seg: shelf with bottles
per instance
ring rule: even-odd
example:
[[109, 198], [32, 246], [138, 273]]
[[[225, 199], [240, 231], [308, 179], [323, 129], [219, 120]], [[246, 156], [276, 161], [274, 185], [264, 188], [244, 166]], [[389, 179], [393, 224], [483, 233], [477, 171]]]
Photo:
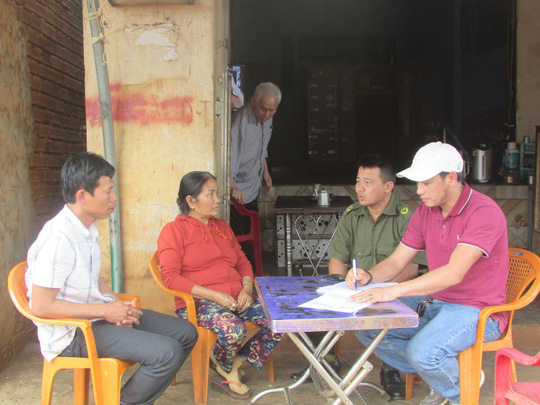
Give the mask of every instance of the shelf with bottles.
[[535, 172], [536, 158], [536, 143], [524, 142], [520, 144], [520, 178], [523, 184], [528, 184], [529, 176], [534, 176]]

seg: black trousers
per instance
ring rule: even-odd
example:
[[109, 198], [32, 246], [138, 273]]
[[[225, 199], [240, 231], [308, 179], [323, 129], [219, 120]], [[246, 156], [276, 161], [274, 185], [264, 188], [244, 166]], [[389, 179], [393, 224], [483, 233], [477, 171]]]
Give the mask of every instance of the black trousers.
[[[241, 215], [236, 209], [232, 203], [230, 206], [230, 225], [235, 235], [241, 235], [250, 233], [251, 229], [251, 222], [249, 216]], [[245, 242], [241, 244], [242, 250], [250, 262], [252, 266], [255, 272], [255, 265], [254, 254], [253, 249], [251, 243]], [[249, 210], [258, 212], [258, 202], [256, 198], [254, 201], [244, 204], [244, 207]]]
[[[188, 321], [172, 316], [149, 310], [143, 308], [143, 315], [139, 318], [140, 323], [131, 327], [122, 327], [103, 321], [93, 322], [92, 328], [99, 357], [110, 357], [137, 362], [141, 365], [121, 389], [121, 403], [132, 404], [153, 404], [168, 387], [180, 368], [188, 357], [198, 338], [197, 329]], [[66, 357], [84, 357], [88, 355], [84, 338], [81, 329], [77, 329], [73, 342], [59, 355]]]

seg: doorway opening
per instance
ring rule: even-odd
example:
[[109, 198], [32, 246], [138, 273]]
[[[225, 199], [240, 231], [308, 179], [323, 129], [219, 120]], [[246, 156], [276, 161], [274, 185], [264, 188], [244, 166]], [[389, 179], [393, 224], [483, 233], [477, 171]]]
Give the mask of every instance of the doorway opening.
[[432, 129], [441, 123], [452, 129], [466, 149], [471, 150], [487, 136], [495, 148], [508, 136], [506, 123], [514, 121], [509, 92], [508, 51], [508, 4], [507, 0], [470, 0], [435, 2], [427, 0], [341, 0], [298, 0], [290, 1], [232, 0], [230, 9], [231, 27], [231, 64], [244, 66], [244, 94], [247, 102], [258, 82], [271, 81], [280, 86], [284, 96], [275, 117], [268, 161], [275, 185], [320, 183], [351, 184], [354, 177], [357, 158], [365, 153], [384, 153], [393, 158], [399, 168], [407, 166], [415, 152], [421, 145], [439, 138], [441, 133]]

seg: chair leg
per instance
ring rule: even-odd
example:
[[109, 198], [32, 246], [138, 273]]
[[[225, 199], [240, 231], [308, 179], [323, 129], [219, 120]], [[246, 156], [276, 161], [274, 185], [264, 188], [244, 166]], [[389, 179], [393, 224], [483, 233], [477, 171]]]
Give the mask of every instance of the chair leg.
[[216, 335], [208, 329], [202, 328], [197, 328], [199, 333], [199, 338], [191, 353], [192, 361], [192, 372], [193, 380], [194, 400], [195, 404], [205, 404], [207, 403], [209, 371], [209, 359], [210, 351], [216, 339]]
[[260, 237], [254, 237], [253, 241], [252, 242], [254, 257], [255, 265], [256, 276], [260, 277], [261, 276], [263, 275], [263, 270], [262, 272], [263, 267], [262, 262], [262, 250]]
[[[460, 373], [460, 391], [461, 405], [475, 405], [479, 404], [481, 372], [482, 358], [482, 353], [481, 349], [478, 354], [473, 351], [474, 346], [461, 352], [458, 357]], [[480, 355], [480, 359], [476, 357]]]
[[273, 356], [271, 353], [266, 362], [266, 364], [268, 368], [268, 378], [271, 383], [275, 382], [274, 368], [273, 361]]
[[75, 405], [88, 405], [89, 401], [89, 385], [90, 369], [73, 369], [74, 377], [74, 399]]
[[[460, 374], [460, 389], [461, 405], [477, 405], [479, 400], [481, 373], [481, 360], [475, 359], [476, 361], [473, 360], [474, 356], [472, 348], [469, 348], [458, 355]], [[406, 374], [406, 388], [405, 399], [411, 399], [413, 395], [413, 388], [416, 376]]]
[[515, 368], [515, 363], [508, 357], [501, 355], [502, 356], [497, 355], [496, 359], [495, 370], [495, 386], [494, 395], [495, 405], [508, 405], [510, 401], [506, 397], [506, 393], [511, 384], [512, 376], [512, 364]]
[[104, 401], [104, 404], [118, 404], [120, 401], [121, 381], [122, 375], [126, 368], [119, 367], [119, 360], [106, 358], [108, 359], [100, 359], [102, 378], [104, 382], [102, 385], [102, 397]]
[[405, 399], [407, 400], [412, 398], [413, 396], [414, 380], [415, 376], [414, 375], [406, 374], [405, 389]]
[[44, 359], [42, 377], [41, 405], [50, 405], [52, 398], [52, 392], [54, 381], [54, 376], [57, 370], [53, 367], [51, 367], [49, 363]]
[[511, 381], [513, 382], [517, 382], [517, 376], [516, 365], [515, 361], [511, 359], [510, 361], [511, 375]]

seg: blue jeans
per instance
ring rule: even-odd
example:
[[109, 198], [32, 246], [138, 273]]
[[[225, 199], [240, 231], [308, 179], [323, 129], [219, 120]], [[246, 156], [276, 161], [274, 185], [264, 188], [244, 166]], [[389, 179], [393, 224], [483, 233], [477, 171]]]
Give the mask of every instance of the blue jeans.
[[[460, 404], [459, 368], [456, 356], [462, 351], [473, 345], [475, 341], [478, 321], [479, 309], [461, 304], [448, 303], [438, 300], [434, 300], [427, 304], [424, 315], [420, 318], [419, 327], [389, 330], [374, 352], [386, 363], [407, 374], [419, 374], [434, 391], [453, 402]], [[489, 342], [497, 339], [501, 334], [497, 322], [489, 318], [486, 327], [484, 341]], [[374, 330], [360, 330], [355, 333], [359, 339], [365, 346], [369, 345], [378, 331]], [[399, 298], [402, 302], [414, 310], [426, 296]]]

